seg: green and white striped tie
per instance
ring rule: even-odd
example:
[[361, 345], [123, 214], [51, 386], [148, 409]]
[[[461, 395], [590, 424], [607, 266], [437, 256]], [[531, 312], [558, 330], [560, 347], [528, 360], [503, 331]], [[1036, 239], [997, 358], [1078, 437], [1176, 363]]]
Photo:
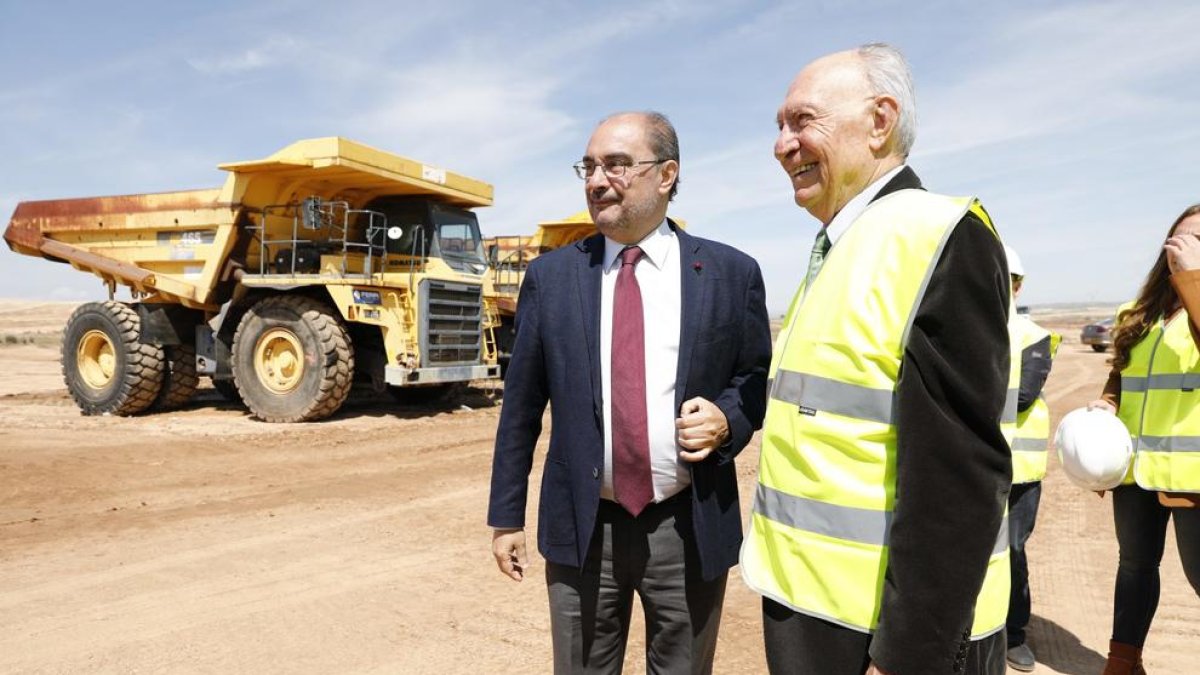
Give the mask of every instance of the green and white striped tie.
[[829, 250], [831, 245], [825, 227], [822, 227], [816, 237], [811, 254], [805, 281], [805, 286], [810, 286], [818, 273]]

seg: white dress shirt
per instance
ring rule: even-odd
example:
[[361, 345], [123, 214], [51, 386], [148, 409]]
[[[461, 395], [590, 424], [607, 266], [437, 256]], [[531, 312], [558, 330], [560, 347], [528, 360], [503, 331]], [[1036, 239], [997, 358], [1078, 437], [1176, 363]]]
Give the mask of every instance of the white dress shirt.
[[[644, 254], [634, 269], [643, 302], [646, 396], [650, 459], [655, 501], [662, 501], [690, 485], [690, 475], [679, 454], [675, 424], [678, 412], [674, 407], [681, 324], [681, 269], [678, 239], [665, 220], [638, 244]], [[601, 291], [600, 342], [604, 428], [604, 474], [601, 489], [602, 498], [613, 500], [611, 373], [613, 297], [620, 265], [619, 254], [626, 246], [606, 237]]]

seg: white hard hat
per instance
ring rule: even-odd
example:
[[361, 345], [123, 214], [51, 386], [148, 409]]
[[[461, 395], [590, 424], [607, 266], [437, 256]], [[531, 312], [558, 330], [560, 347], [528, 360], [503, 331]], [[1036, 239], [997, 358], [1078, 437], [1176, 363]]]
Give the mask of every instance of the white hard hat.
[[1008, 269], [1011, 275], [1025, 276], [1025, 272], [1020, 258], [1015, 250], [1005, 243], [1003, 246], [1006, 256]]
[[1077, 485], [1088, 490], [1106, 490], [1118, 486], [1126, 474], [1132, 457], [1132, 441], [1124, 424], [1113, 414], [1105, 410], [1080, 408], [1069, 412], [1060, 422], [1055, 435], [1055, 443], [1062, 466], [1069, 479]]

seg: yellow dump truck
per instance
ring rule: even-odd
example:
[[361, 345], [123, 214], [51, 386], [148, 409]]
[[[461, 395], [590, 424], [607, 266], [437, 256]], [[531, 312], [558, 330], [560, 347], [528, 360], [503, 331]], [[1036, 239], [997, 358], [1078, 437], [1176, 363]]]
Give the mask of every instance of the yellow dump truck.
[[588, 211], [584, 210], [562, 219], [540, 222], [534, 236], [498, 236], [485, 239], [484, 244], [490, 271], [486, 291], [490, 305], [495, 308], [497, 325], [494, 332], [501, 365], [506, 367], [515, 338], [514, 325], [519, 290], [527, 267], [536, 257], [551, 250], [573, 243], [597, 232]]
[[[489, 310], [482, 290], [487, 269], [476, 215], [469, 209], [492, 204], [492, 185], [339, 137], [301, 140], [264, 159], [220, 165], [230, 173], [222, 188], [154, 194], [23, 202], [17, 206], [3, 238], [13, 251], [65, 263], [100, 277], [108, 287], [109, 301], [85, 303], [70, 317], [64, 333], [62, 365], [66, 386], [84, 414], [130, 414], [179, 406], [193, 395], [200, 376], [208, 376], [226, 397], [240, 399], [257, 418], [276, 423], [326, 418], [340, 408], [353, 386], [397, 392], [439, 393], [458, 383], [500, 376]], [[116, 287], [127, 286], [134, 302], [116, 302]]]
[[[515, 339], [514, 323], [520, 287], [527, 267], [539, 255], [576, 242], [594, 234], [597, 230], [587, 209], [566, 217], [540, 222], [533, 236], [497, 236], [484, 239], [490, 274], [484, 292], [497, 315], [494, 333], [501, 363], [505, 368]], [[686, 227], [686, 221], [672, 216], [672, 221], [681, 227]]]

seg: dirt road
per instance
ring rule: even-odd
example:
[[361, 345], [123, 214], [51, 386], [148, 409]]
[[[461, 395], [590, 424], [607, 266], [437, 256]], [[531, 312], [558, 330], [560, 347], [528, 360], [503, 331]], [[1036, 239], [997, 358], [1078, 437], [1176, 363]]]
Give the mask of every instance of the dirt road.
[[[493, 432], [499, 409], [479, 390], [456, 409], [405, 408], [382, 402], [354, 402], [333, 420], [304, 426], [257, 423], [207, 389], [183, 411], [135, 418], [81, 417], [62, 386], [54, 337], [71, 306], [0, 301], [0, 547], [0, 673], [261, 673], [549, 673], [548, 615], [540, 559], [526, 582], [516, 585], [496, 571], [489, 552], [490, 533], [484, 524]], [[1046, 673], [1099, 674], [1107, 644], [1116, 556], [1110, 502], [1069, 485], [1052, 460], [1036, 532], [1029, 546], [1035, 614], [1029, 637]], [[1163, 562], [1163, 597], [1145, 655], [1149, 672], [1183, 674], [1200, 670], [1200, 604], [1183, 577], [1172, 540]], [[735, 575], [731, 577], [716, 665], [716, 673], [764, 673], [758, 600]], [[1078, 345], [1078, 321], [1061, 328], [1067, 338], [1049, 383], [1049, 400], [1056, 417], [1095, 396], [1105, 375], [1104, 357]], [[757, 457], [756, 443], [739, 460], [743, 494], [750, 494]], [[639, 637], [630, 647], [627, 672], [642, 672]], [[532, 478], [534, 500], [541, 466]]]

